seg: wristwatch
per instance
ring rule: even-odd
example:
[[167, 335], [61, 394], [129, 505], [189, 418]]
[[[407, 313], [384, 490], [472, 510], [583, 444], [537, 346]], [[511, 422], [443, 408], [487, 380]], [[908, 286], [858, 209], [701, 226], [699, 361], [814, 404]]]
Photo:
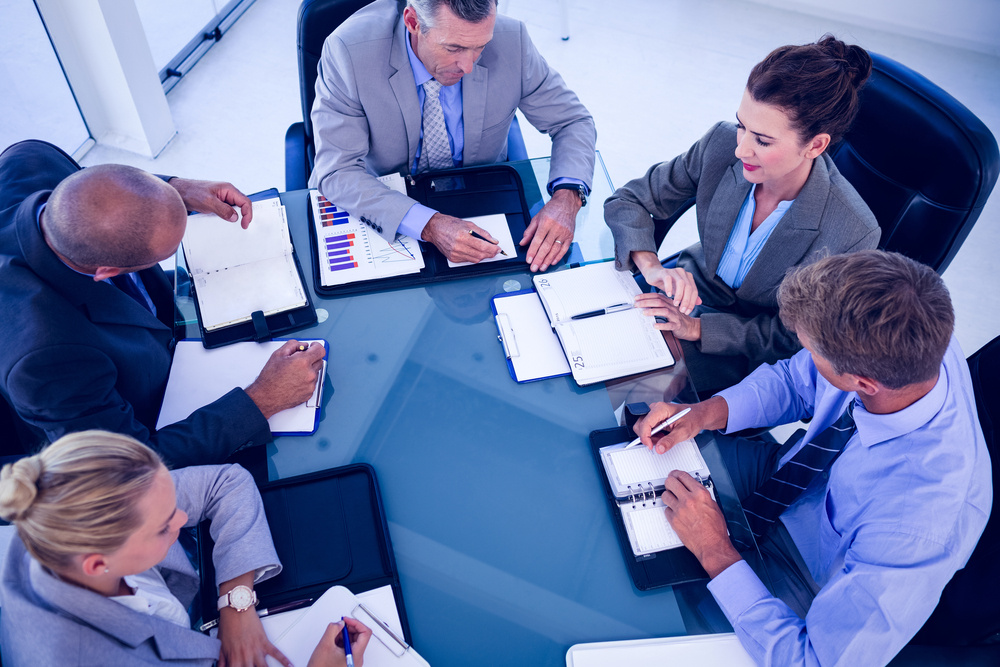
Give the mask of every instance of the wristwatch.
[[587, 205], [587, 191], [585, 186], [581, 184], [563, 183], [552, 187], [552, 193], [558, 190], [567, 189], [575, 191], [581, 199], [581, 207]]
[[255, 606], [258, 602], [256, 592], [249, 587], [244, 585], [239, 585], [230, 590], [228, 593], [219, 597], [217, 607], [220, 611], [227, 607], [231, 607], [239, 612], [243, 612]]

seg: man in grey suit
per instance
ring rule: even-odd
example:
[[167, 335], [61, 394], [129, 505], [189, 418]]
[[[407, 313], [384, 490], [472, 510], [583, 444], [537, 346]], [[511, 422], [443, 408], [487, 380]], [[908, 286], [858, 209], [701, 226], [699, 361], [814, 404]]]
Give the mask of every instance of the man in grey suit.
[[550, 135], [553, 141], [549, 188], [552, 198], [532, 220], [519, 244], [530, 244], [526, 255], [533, 271], [544, 270], [563, 257], [573, 237], [576, 213], [585, 202], [592, 181], [596, 133], [592, 116], [535, 49], [522, 23], [496, 14], [496, 0], [408, 0], [401, 12], [398, 0], [378, 0], [352, 16], [327, 38], [319, 65], [312, 119], [315, 130], [316, 160], [310, 184], [391, 242], [398, 232], [433, 243], [451, 260], [479, 262], [498, 253], [497, 246], [473, 237], [470, 231], [492, 239], [488, 232], [471, 223], [430, 209], [378, 182], [379, 175], [494, 163], [507, 160], [507, 134], [518, 107], [535, 128]]

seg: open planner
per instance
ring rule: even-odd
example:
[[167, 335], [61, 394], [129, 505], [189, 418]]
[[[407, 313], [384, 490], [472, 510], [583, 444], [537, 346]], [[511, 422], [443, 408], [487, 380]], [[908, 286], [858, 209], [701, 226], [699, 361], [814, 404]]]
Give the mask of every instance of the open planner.
[[593, 431], [590, 435], [591, 447], [606, 496], [611, 517], [627, 568], [636, 588], [644, 590], [707, 578], [707, 574], [690, 551], [685, 548], [667, 521], [661, 497], [665, 478], [674, 470], [684, 470], [697, 479], [716, 497], [710, 470], [696, 441], [708, 437], [703, 434], [678, 444], [662, 456], [641, 446], [625, 450], [625, 445], [635, 438], [632, 430], [625, 427]]
[[[158, 429], [185, 419], [198, 409], [220, 398], [236, 387], [245, 388], [255, 380], [273, 352], [287, 341], [277, 340], [264, 343], [243, 342], [217, 349], [205, 349], [199, 340], [181, 340], [176, 345], [157, 425]], [[313, 395], [305, 404], [274, 414], [268, 421], [271, 432], [275, 435], [305, 435], [313, 433], [317, 429], [321, 412], [322, 389], [326, 366], [325, 362]], [[327, 346], [325, 341], [301, 340], [300, 344], [318, 343]]]
[[492, 306], [500, 338], [512, 377], [520, 383], [570, 373], [580, 386], [672, 366], [674, 359], [661, 332], [655, 328], [653, 319], [631, 305], [641, 290], [628, 272], [617, 271], [612, 262], [604, 262], [533, 277], [535, 289], [499, 295], [493, 298]]
[[290, 238], [284, 207], [278, 197], [253, 202], [253, 220], [245, 231], [240, 223], [224, 220], [213, 214], [190, 215], [182, 244], [186, 264], [192, 280], [198, 317], [206, 348], [243, 340], [263, 340], [273, 335], [314, 324], [316, 320]]
[[707, 485], [711, 492], [710, 472], [693, 438], [679, 443], [662, 455], [651, 451], [643, 446], [625, 449], [625, 443], [601, 448], [600, 453], [602, 463], [623, 520], [633, 554], [639, 556], [684, 546], [667, 521], [660, 496], [664, 489], [664, 480], [673, 470], [684, 470]]

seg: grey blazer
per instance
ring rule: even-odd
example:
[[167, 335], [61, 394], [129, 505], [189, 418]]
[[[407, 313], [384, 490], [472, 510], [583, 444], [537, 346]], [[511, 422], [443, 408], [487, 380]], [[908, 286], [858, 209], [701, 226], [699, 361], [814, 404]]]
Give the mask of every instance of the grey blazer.
[[698, 391], [711, 391], [732, 385], [762, 363], [770, 363], [790, 356], [800, 349], [797, 339], [778, 319], [777, 288], [789, 268], [826, 256], [877, 247], [881, 231], [873, 214], [825, 153], [815, 160], [806, 183], [773, 232], [738, 290], [733, 290], [716, 275], [723, 251], [751, 185], [743, 176], [741, 162], [735, 157], [736, 125], [723, 122], [716, 125], [686, 153], [650, 168], [644, 176], [629, 182], [605, 202], [605, 218], [615, 240], [617, 268], [632, 268], [631, 251], [657, 251], [653, 238], [654, 219], [667, 218], [692, 196], [696, 197], [697, 226], [701, 242], [682, 251], [677, 265], [692, 273], [704, 305], [701, 316], [702, 338], [698, 343], [684, 345], [685, 357]]
[[[220, 641], [160, 618], [139, 613], [100, 595], [58, 579], [31, 557], [18, 537], [13, 538], [4, 563], [0, 592], [0, 634], [4, 663], [9, 667], [84, 666], [107, 667], [143, 664], [213, 665], [220, 655]], [[263, 506], [251, 476], [238, 465], [191, 467], [172, 472], [176, 487], [178, 507], [189, 513], [188, 527], [210, 518], [210, 531], [215, 543], [213, 554], [217, 584], [250, 571], [268, 569], [263, 580], [281, 572], [263, 510]], [[199, 586], [199, 578], [181, 546], [176, 542], [158, 567], [169, 588], [186, 608], [192, 603]]]
[[[398, 225], [415, 201], [382, 185], [374, 176], [410, 171], [420, 140], [422, 111], [404, 41], [408, 35], [394, 0], [378, 0], [355, 13], [327, 38], [318, 68], [316, 96], [311, 115], [317, 155], [310, 185], [390, 241], [394, 239]], [[507, 134], [518, 107], [532, 125], [553, 138], [550, 181], [564, 176], [579, 179], [590, 187], [594, 170], [596, 133], [593, 118], [557, 72], [551, 69], [532, 44], [523, 23], [498, 15], [493, 36], [472, 71], [462, 79], [464, 138], [463, 167], [506, 161]]]

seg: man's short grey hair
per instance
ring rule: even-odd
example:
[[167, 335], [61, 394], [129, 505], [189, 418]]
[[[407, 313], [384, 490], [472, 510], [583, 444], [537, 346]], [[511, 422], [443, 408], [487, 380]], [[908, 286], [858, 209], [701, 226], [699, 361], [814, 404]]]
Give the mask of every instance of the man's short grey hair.
[[420, 22], [421, 32], [425, 32], [435, 26], [438, 11], [441, 6], [445, 6], [461, 20], [471, 23], [478, 23], [487, 19], [495, 13], [498, 5], [498, 0], [406, 0], [406, 4], [414, 10]]

